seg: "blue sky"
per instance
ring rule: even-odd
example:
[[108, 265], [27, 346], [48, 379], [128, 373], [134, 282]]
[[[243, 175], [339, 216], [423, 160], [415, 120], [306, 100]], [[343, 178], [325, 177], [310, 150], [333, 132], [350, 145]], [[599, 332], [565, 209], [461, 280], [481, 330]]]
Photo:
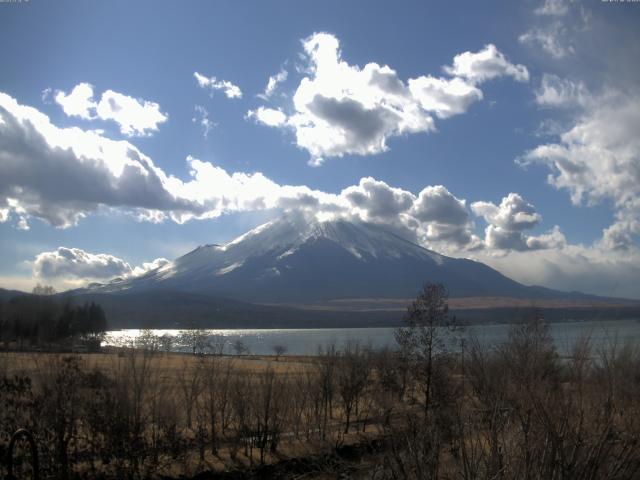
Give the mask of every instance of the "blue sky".
[[[1, 71], [0, 136], [0, 199], [0, 286], [26, 289], [38, 281], [64, 288], [117, 275], [135, 275], [156, 258], [172, 259], [203, 243], [224, 242], [288, 210], [322, 217], [341, 216], [385, 224], [422, 245], [447, 254], [476, 258], [525, 283], [640, 298], [639, 218], [640, 134], [639, 3], [535, 1], [529, 2], [354, 2], [98, 2], [25, 0], [0, 4]], [[97, 131], [88, 141], [123, 141], [152, 161], [153, 187], [138, 178], [114, 187], [121, 174], [109, 153], [91, 155], [74, 150], [73, 159], [64, 158], [55, 144], [62, 128]], [[83, 83], [91, 85], [90, 107], [70, 115], [74, 88]], [[400, 90], [374, 89], [372, 77], [387, 72]], [[220, 171], [268, 179], [269, 186], [226, 177]], [[47, 148], [29, 149], [18, 139], [43, 136]], [[28, 106], [47, 116], [55, 132], [33, 121]], [[270, 77], [286, 71], [270, 96], [263, 95]], [[194, 166], [186, 158], [197, 159], [203, 175], [187, 187]], [[237, 87], [243, 96], [229, 96], [222, 81]], [[111, 174], [96, 173], [99, 166], [111, 165]], [[277, 115], [278, 122], [269, 124], [265, 111]], [[57, 146], [74, 149], [72, 137]], [[210, 124], [205, 136], [202, 120], [204, 111]], [[606, 126], [613, 133], [600, 138]], [[12, 118], [20, 127], [8, 129]]]

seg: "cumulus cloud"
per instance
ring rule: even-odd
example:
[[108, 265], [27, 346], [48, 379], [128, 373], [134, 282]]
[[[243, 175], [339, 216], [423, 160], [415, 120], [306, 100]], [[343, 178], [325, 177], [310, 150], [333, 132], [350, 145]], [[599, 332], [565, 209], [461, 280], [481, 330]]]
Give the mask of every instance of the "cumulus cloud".
[[479, 239], [473, 233], [474, 226], [464, 199], [459, 199], [452, 194], [442, 185], [425, 187], [419, 194], [411, 210], [411, 214], [417, 221], [427, 225], [425, 233], [426, 240], [432, 242], [444, 242], [453, 243], [454, 248], [465, 246], [469, 249], [479, 248]]
[[476, 215], [483, 216], [488, 223], [509, 230], [521, 230], [532, 229], [540, 222], [542, 218], [535, 210], [534, 206], [528, 203], [518, 193], [510, 193], [508, 196], [503, 198], [499, 206], [489, 202], [475, 202], [470, 206]]
[[52, 124], [47, 116], [33, 108], [21, 105], [8, 95], [0, 93], [0, 208], [9, 208], [17, 213], [40, 218], [55, 226], [66, 227], [73, 225], [86, 214], [96, 210], [99, 206], [128, 207], [133, 209], [186, 210], [197, 210], [199, 206], [187, 200], [175, 198], [166, 188], [167, 176], [129, 142], [111, 140], [94, 131], [85, 131], [78, 128], [58, 128]]
[[515, 65], [509, 62], [506, 58], [493, 44], [488, 44], [481, 50], [477, 52], [465, 52], [454, 57], [452, 66], [447, 66], [443, 69], [452, 76], [464, 78], [474, 83], [480, 83], [497, 77], [506, 76], [512, 76], [516, 81], [525, 82], [529, 80], [529, 73], [526, 67], [522, 65]]
[[[588, 7], [578, 2], [556, 2], [546, 1], [536, 16], [543, 21], [540, 26], [551, 25], [560, 29], [564, 45], [575, 45], [580, 54], [573, 60], [581, 69], [581, 75], [588, 83], [545, 73], [536, 92], [536, 103], [547, 109], [562, 109], [562, 123], [547, 118], [542, 129], [544, 141], [517, 159], [520, 165], [542, 164], [549, 168], [548, 182], [554, 187], [568, 192], [573, 203], [591, 205], [606, 203], [612, 207], [614, 218], [612, 224], [603, 230], [602, 236], [593, 247], [601, 251], [630, 253], [638, 250], [640, 233], [640, 129], [640, 91], [637, 85], [637, 71], [627, 66], [633, 65], [637, 56], [634, 50], [618, 48], [635, 30], [623, 27], [602, 16], [592, 22]], [[604, 63], [594, 69], [592, 63], [579, 62], [593, 52], [586, 36], [599, 38], [601, 55], [597, 58]]]
[[411, 133], [435, 131], [434, 116], [442, 119], [465, 112], [474, 103], [484, 98], [478, 84], [499, 76], [511, 76], [520, 81], [528, 80], [528, 72], [524, 66], [511, 64], [492, 44], [477, 53], [466, 52], [456, 57], [453, 66], [444, 68], [450, 77], [446, 78], [425, 75], [403, 81], [391, 67], [370, 62], [363, 67], [348, 64], [343, 58], [338, 39], [329, 33], [317, 33], [303, 41], [304, 57], [307, 62], [306, 75], [300, 82], [293, 97], [293, 111], [288, 115], [281, 111], [261, 107], [249, 112], [248, 116], [265, 125], [293, 130], [297, 145], [310, 153], [310, 165], [320, 165], [328, 157], [341, 157], [348, 154], [369, 155], [387, 151], [389, 138]]
[[622, 249], [634, 247], [633, 237], [638, 236], [640, 181], [640, 95], [608, 90], [584, 102], [571, 127], [564, 131], [557, 137], [557, 141], [540, 145], [525, 153], [517, 162], [524, 166], [534, 163], [542, 163], [552, 169], [547, 181], [557, 189], [565, 189], [569, 192], [573, 203], [593, 205], [605, 201], [611, 201], [616, 211], [616, 222], [604, 232], [603, 242], [610, 248]]
[[91, 119], [95, 118], [96, 103], [94, 100], [94, 95], [93, 86], [87, 83], [80, 83], [73, 88], [71, 92], [67, 94], [63, 91], [57, 91], [54, 97], [55, 102], [61, 106], [66, 115], [71, 116], [76, 116], [85, 119]]
[[419, 77], [415, 79], [410, 79], [408, 83], [410, 91], [423, 110], [432, 112], [439, 118], [446, 118], [466, 112], [470, 105], [483, 99], [482, 91], [473, 85], [459, 78], [448, 79], [428, 77]]
[[627, 208], [617, 212], [614, 223], [603, 231], [602, 237], [599, 243], [601, 247], [614, 251], [624, 251], [637, 249], [637, 244], [636, 240], [640, 234], [640, 214], [639, 216], [640, 201], [636, 200], [634, 203], [634, 208]]
[[194, 72], [194, 76], [198, 84], [201, 88], [208, 89], [212, 95], [215, 90], [221, 90], [228, 98], [233, 99], [237, 98], [238, 99], [242, 98], [242, 91], [238, 86], [229, 81], [223, 80], [218, 80], [215, 76], [211, 77], [207, 77], [197, 72]]
[[347, 203], [341, 214], [349, 218], [383, 225], [410, 240], [429, 248], [442, 252], [452, 253], [469, 250], [476, 250], [482, 246], [480, 239], [473, 233], [474, 225], [464, 199], [457, 198], [442, 185], [428, 186], [417, 194], [400, 188], [390, 186], [386, 183], [370, 177], [360, 179], [359, 184], [342, 189], [340, 199]]
[[78, 248], [59, 247], [55, 250], [42, 252], [37, 255], [32, 263], [33, 276], [46, 280], [79, 280], [83, 282], [112, 279], [118, 277], [124, 278], [140, 276], [170, 263], [166, 258], [158, 258], [150, 262], [146, 262], [139, 266], [133, 267], [125, 260], [109, 254], [93, 254]]
[[368, 177], [338, 193], [327, 193], [301, 185], [281, 185], [260, 173], [228, 172], [220, 167], [193, 157], [186, 157], [190, 176], [186, 181], [167, 174], [129, 142], [111, 140], [94, 131], [84, 131], [78, 128], [59, 128], [52, 124], [47, 116], [33, 108], [21, 105], [8, 95], [0, 94], [0, 221], [6, 222], [13, 217], [25, 222], [33, 216], [58, 227], [70, 227], [92, 212], [107, 208], [131, 213], [140, 221], [160, 222], [169, 219], [181, 223], [193, 219], [213, 218], [231, 212], [277, 209], [304, 212], [322, 218], [340, 217], [374, 222], [387, 225], [409, 238], [435, 248], [440, 241], [443, 249], [464, 248], [472, 239], [472, 227], [465, 201], [454, 196], [443, 186], [428, 187], [416, 194]]
[[287, 70], [281, 69], [276, 75], [270, 76], [267, 84], [263, 93], [256, 95], [266, 101], [273, 95], [277, 88], [279, 84], [287, 80], [288, 76]]
[[514, 250], [519, 251], [556, 248], [562, 248], [566, 242], [565, 238], [557, 226], [548, 233], [538, 236], [530, 236], [523, 233], [534, 228], [541, 222], [542, 218], [533, 205], [527, 202], [518, 193], [511, 193], [504, 197], [499, 205], [489, 202], [482, 201], [471, 203], [471, 209], [476, 215], [484, 218], [488, 225], [485, 230], [485, 236], [484, 243], [487, 248], [502, 251]]
[[60, 247], [53, 251], [43, 252], [37, 255], [33, 263], [33, 272], [36, 277], [45, 278], [54, 278], [58, 277], [69, 278], [96, 279], [107, 279], [130, 274], [132, 269], [128, 263], [117, 257], [106, 254], [92, 254], [77, 248]]
[[171, 263], [169, 259], [163, 258], [158, 258], [150, 262], [145, 262], [140, 266], [134, 267], [131, 273], [132, 276], [137, 277], [142, 276], [152, 271], [160, 268]]
[[111, 90], [106, 90], [102, 95], [101, 99], [96, 108], [98, 118], [105, 120], [114, 120], [120, 127], [120, 132], [128, 136], [144, 135], [150, 131], [156, 131], [159, 124], [167, 121], [167, 115], [161, 112], [157, 103], [136, 99]]
[[35, 217], [61, 228], [73, 226], [86, 215], [105, 207], [113, 208], [132, 213], [142, 221], [162, 221], [168, 218], [180, 223], [196, 218], [213, 218], [225, 213], [237, 211], [277, 208], [280, 201], [289, 201], [312, 194], [322, 203], [327, 195], [321, 192], [313, 192], [305, 186], [280, 186], [260, 173], [231, 173], [211, 164], [188, 156], [189, 179], [185, 181], [167, 174], [155, 165], [152, 160], [127, 141], [116, 141], [105, 137], [95, 131], [85, 131], [79, 128], [59, 128], [52, 124], [47, 116], [33, 108], [21, 105], [7, 94], [0, 94], [0, 207], [3, 219], [8, 219], [13, 214], [22, 217]]
[[[140, 221], [161, 222], [168, 219], [181, 223], [194, 219], [214, 218], [232, 212], [277, 209], [302, 212], [322, 218], [342, 217], [383, 224], [404, 236], [429, 248], [449, 253], [485, 248], [489, 250], [562, 248], [564, 238], [559, 230], [535, 237], [522, 233], [538, 225], [542, 217], [517, 194], [508, 195], [498, 206], [486, 201], [471, 204], [472, 212], [488, 221], [484, 242], [474, 234], [475, 226], [465, 200], [457, 197], [441, 185], [427, 186], [416, 194], [367, 176], [338, 193], [327, 193], [301, 185], [281, 185], [260, 173], [228, 172], [219, 166], [188, 156], [189, 179], [184, 180], [167, 174], [129, 142], [111, 140], [94, 131], [84, 131], [78, 128], [58, 128], [41, 112], [19, 104], [8, 95], [0, 94], [0, 222], [16, 218], [19, 227], [27, 228], [27, 219], [36, 217], [58, 227], [70, 227], [87, 215], [106, 207], [133, 214]], [[611, 232], [610, 238], [624, 238], [618, 229]]]
[[406, 211], [412, 206], [415, 196], [409, 192], [402, 189], [391, 187], [384, 182], [369, 177], [360, 179], [359, 185], [346, 188], [341, 192], [341, 196], [345, 198], [354, 207], [362, 211], [364, 216], [364, 220], [393, 218]]
[[168, 117], [160, 109], [157, 103], [135, 98], [110, 90], [103, 92], [99, 101], [94, 100], [94, 87], [87, 83], [80, 83], [73, 88], [69, 95], [62, 91], [57, 91], [53, 100], [62, 107], [65, 114], [89, 120], [111, 120], [117, 123], [122, 134], [129, 136], [142, 136], [158, 130], [158, 125], [166, 121]]
[[275, 127], [281, 126], [285, 124], [287, 120], [287, 116], [279, 109], [266, 108], [266, 107], [261, 106], [255, 110], [248, 110], [246, 117], [248, 119], [253, 119], [257, 122], [261, 123], [268, 126]]

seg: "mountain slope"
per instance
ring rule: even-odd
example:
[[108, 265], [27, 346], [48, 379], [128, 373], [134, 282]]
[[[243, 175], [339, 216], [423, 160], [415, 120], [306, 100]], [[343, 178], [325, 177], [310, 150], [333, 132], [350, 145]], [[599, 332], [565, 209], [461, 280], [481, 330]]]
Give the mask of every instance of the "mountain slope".
[[28, 293], [16, 290], [12, 290], [0, 288], [0, 301], [7, 301], [11, 299], [12, 298], [20, 296], [28, 295]]
[[446, 285], [453, 297], [474, 296], [494, 296], [528, 298], [551, 298], [569, 295], [540, 287], [527, 287], [512, 280], [480, 262], [443, 256], [403, 239], [379, 226], [340, 220], [328, 222], [306, 222], [301, 220], [279, 219], [256, 228], [225, 245], [204, 245], [166, 265], [141, 277], [93, 287], [85, 292], [106, 293], [137, 293], [151, 290], [164, 289], [257, 302], [309, 302], [349, 298], [412, 298], [426, 281], [440, 282]]

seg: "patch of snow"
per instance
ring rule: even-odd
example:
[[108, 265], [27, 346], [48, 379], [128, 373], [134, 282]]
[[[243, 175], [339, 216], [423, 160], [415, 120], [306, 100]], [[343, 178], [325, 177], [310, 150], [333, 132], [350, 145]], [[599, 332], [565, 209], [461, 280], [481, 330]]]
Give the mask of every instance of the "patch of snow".
[[245, 263], [243, 262], [236, 262], [226, 267], [220, 269], [216, 271], [216, 275], [221, 276], [219, 275], [224, 275], [231, 272], [236, 269], [240, 267]]

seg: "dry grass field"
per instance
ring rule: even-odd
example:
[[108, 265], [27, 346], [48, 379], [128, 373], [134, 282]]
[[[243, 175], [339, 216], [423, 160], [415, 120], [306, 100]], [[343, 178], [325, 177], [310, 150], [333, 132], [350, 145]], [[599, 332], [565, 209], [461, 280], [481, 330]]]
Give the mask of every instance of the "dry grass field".
[[[268, 368], [279, 374], [299, 374], [309, 371], [315, 360], [313, 356], [281, 356], [276, 360], [276, 356], [259, 356], [255, 355], [239, 356], [217, 356], [219, 362], [232, 362], [237, 373], [249, 372], [256, 373], [264, 373]], [[36, 378], [39, 372], [48, 365], [60, 358], [69, 355], [64, 353], [5, 351], [0, 351], [0, 373], [11, 376], [24, 374]], [[198, 366], [203, 361], [203, 357], [186, 353], [154, 353], [151, 362], [151, 375], [160, 375], [166, 378], [175, 380]], [[73, 353], [86, 369], [96, 369], [110, 376], [115, 374], [122, 369], [128, 355], [126, 351], [114, 349], [110, 352], [98, 353]]]
[[[409, 325], [398, 338], [398, 349], [378, 351], [350, 342], [340, 351], [329, 346], [315, 357], [167, 354], [155, 349], [114, 349], [93, 355], [37, 352], [0, 352], [0, 456], [5, 456], [9, 433], [24, 426], [36, 434], [43, 478], [317, 478], [426, 479], [636, 479], [640, 473], [640, 351], [633, 346], [615, 345], [595, 352], [586, 338], [576, 343], [567, 359], [556, 354], [547, 323], [535, 318], [512, 328], [507, 342], [498, 348], [486, 349], [471, 340], [463, 352], [447, 352], [435, 324]], [[26, 451], [18, 449], [16, 467], [28, 472], [31, 464]]]

